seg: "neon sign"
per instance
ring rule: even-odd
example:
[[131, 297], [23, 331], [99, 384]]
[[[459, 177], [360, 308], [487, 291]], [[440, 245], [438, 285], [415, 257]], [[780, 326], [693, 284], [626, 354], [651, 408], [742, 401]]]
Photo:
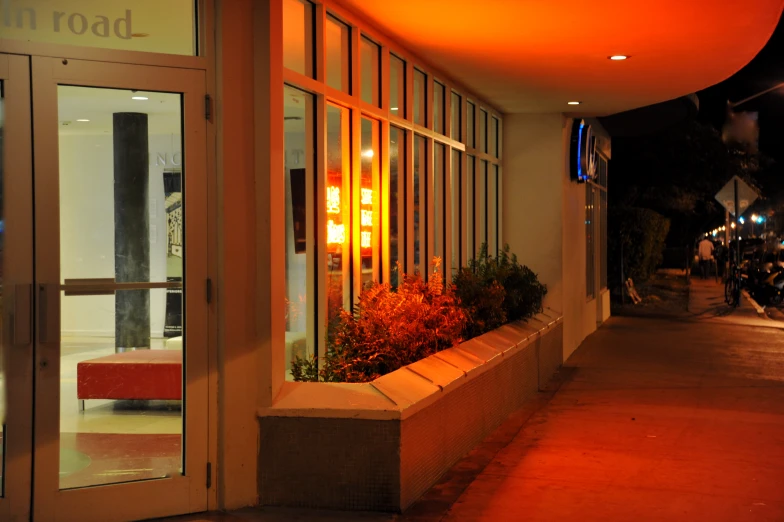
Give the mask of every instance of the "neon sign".
[[[360, 206], [370, 208], [360, 208], [360, 247], [364, 249], [372, 247], [374, 219], [374, 212], [373, 208], [374, 200], [374, 194], [372, 189], [364, 188], [360, 188]], [[335, 222], [335, 218], [327, 220], [327, 245], [345, 244], [346, 240], [346, 228], [344, 224]], [[339, 186], [326, 186], [326, 214], [341, 215], [341, 191]]]
[[583, 182], [593, 180], [596, 176], [596, 138], [593, 134], [591, 125], [584, 120], [576, 119], [573, 122], [571, 141], [571, 151], [570, 166], [572, 178], [579, 182]]
[[345, 225], [341, 224], [335, 224], [333, 220], [328, 220], [327, 225], [327, 244], [343, 244], [345, 241]]
[[326, 210], [327, 214], [340, 214], [340, 188], [335, 186], [328, 186], [326, 190]]

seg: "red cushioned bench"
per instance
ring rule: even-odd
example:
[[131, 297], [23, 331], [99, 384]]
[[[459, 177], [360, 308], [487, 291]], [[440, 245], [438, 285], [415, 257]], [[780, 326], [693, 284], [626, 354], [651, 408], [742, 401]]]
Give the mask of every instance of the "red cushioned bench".
[[77, 396], [83, 411], [85, 399], [132, 400], [182, 400], [182, 350], [135, 350], [106, 356], [77, 363]]

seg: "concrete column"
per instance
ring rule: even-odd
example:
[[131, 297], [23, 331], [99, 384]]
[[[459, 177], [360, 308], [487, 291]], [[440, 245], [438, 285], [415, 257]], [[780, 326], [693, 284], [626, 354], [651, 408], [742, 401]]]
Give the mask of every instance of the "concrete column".
[[[113, 118], [115, 255], [115, 282], [150, 282], [149, 206], [148, 188], [149, 182], [148, 114], [132, 113], [114, 113]], [[115, 344], [117, 352], [150, 347], [150, 297], [149, 290], [116, 291], [115, 298]]]

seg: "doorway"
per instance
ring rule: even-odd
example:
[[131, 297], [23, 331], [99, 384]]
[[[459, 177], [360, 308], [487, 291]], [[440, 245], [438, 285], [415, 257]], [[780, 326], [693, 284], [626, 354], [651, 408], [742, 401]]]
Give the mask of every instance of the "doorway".
[[207, 510], [208, 438], [208, 283], [205, 76], [201, 71], [0, 54], [0, 247], [2, 263], [2, 371], [0, 389], [2, 421], [0, 471], [0, 518], [6, 520], [131, 520]]

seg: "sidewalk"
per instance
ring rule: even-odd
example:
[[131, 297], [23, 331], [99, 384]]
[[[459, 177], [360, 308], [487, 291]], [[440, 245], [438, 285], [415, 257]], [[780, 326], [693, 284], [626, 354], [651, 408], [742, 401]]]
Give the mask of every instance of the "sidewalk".
[[740, 306], [734, 309], [728, 306], [724, 300], [724, 288], [723, 283], [714, 279], [703, 280], [694, 276], [691, 281], [689, 297], [689, 312], [700, 320], [732, 325], [767, 327], [784, 329], [784, 322], [776, 321], [760, 316], [750, 301], [742, 296]]
[[540, 394], [535, 404], [517, 412], [465, 458], [403, 516], [259, 508], [225, 515], [189, 517], [181, 520], [242, 521], [380, 521], [405, 520], [414, 522], [459, 521], [594, 522], [658, 522], [703, 521], [707, 522], [784, 521], [784, 334], [758, 315], [748, 303], [728, 314], [716, 297], [717, 285], [697, 281], [693, 287], [692, 319], [613, 318], [579, 347], [552, 383], [552, 390]]

